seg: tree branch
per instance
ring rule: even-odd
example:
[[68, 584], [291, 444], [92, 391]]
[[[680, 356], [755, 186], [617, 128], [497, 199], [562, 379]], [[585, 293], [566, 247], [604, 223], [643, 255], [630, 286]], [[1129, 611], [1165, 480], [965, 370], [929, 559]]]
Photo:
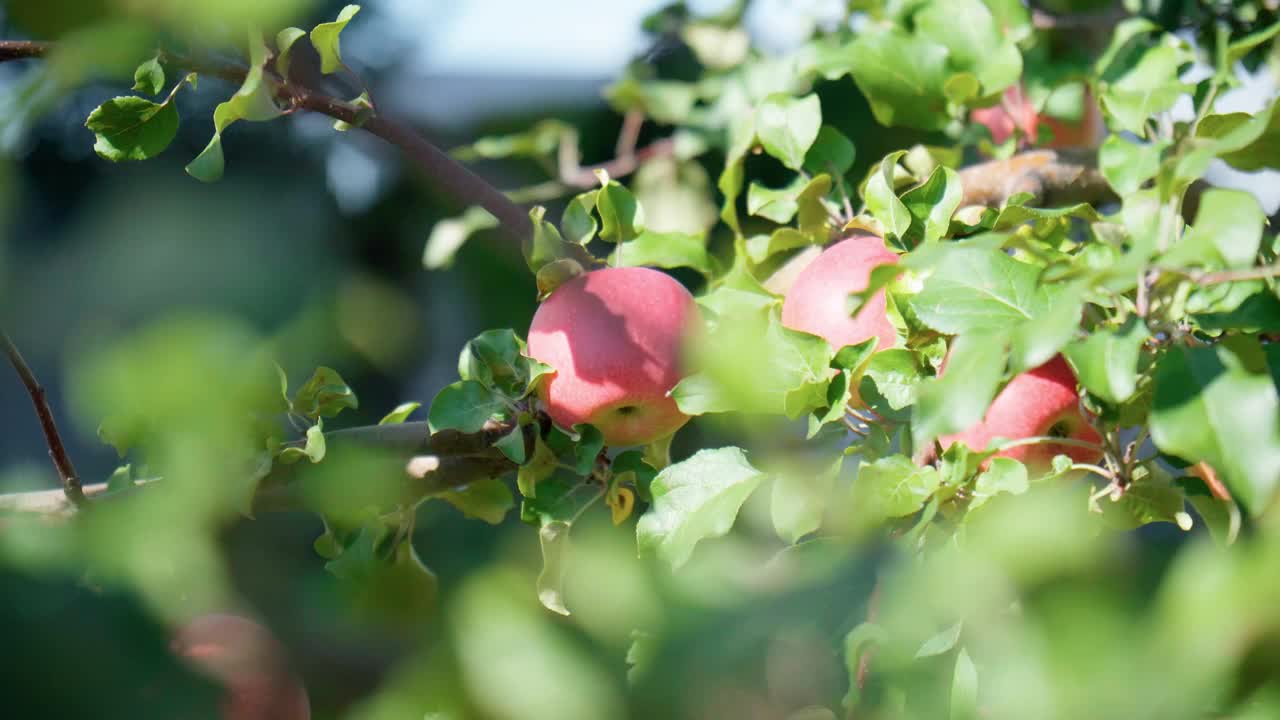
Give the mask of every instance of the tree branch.
[[1035, 150], [1015, 155], [1007, 159], [990, 161], [961, 169], [959, 173], [963, 190], [962, 205], [983, 205], [997, 207], [1005, 203], [1011, 196], [1024, 192], [1034, 195], [1033, 205], [1045, 207], [1064, 206], [1082, 202], [1097, 205], [1120, 200], [1089, 157], [1063, 151]]
[[[304, 461], [292, 464], [275, 463], [267, 475], [259, 481], [251, 506], [254, 513], [307, 510], [305, 485], [325, 463], [341, 462], [344, 455], [375, 451], [383, 454], [389, 465], [394, 462], [402, 471], [401, 498], [408, 506], [426, 497], [514, 471], [518, 467], [491, 444], [510, 431], [512, 426], [506, 423], [491, 423], [478, 433], [466, 434], [451, 430], [431, 434], [425, 422], [409, 422], [404, 424], [359, 427], [326, 433], [326, 458], [318, 466]], [[78, 509], [63, 492], [55, 490], [0, 494], [0, 512], [26, 512], [57, 516], [72, 515]], [[147, 479], [123, 490], [109, 493], [106, 482], [83, 487], [84, 495], [98, 498], [100, 502], [141, 491], [146, 487], [165, 480]], [[290, 445], [302, 446], [303, 440]]]
[[[513, 202], [495, 187], [411, 129], [377, 114], [361, 123], [357, 108], [337, 98], [320, 93], [293, 81], [279, 80], [278, 97], [294, 107], [322, 114], [357, 126], [398, 147], [446, 192], [467, 205], [479, 205], [491, 213], [513, 239], [521, 240], [531, 234], [532, 226], [525, 209]], [[215, 76], [233, 83], [244, 81], [247, 69], [231, 63], [179, 55], [165, 55], [166, 61], [201, 74]], [[54, 49], [51, 44], [25, 41], [0, 40], [0, 61], [43, 57]]]
[[46, 439], [50, 457], [63, 485], [62, 493], [69, 503], [79, 508], [87, 506], [88, 502], [73, 464], [65, 448], [48, 402], [45, 389], [38, 381], [17, 348], [7, 334], [0, 329], [0, 344], [29, 394]]

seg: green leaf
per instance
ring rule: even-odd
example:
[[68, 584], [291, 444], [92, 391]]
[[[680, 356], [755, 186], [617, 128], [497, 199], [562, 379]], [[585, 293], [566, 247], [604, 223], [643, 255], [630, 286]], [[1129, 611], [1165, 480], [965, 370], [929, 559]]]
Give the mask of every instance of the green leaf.
[[549, 368], [525, 355], [526, 344], [512, 329], [493, 329], [481, 333], [465, 344], [459, 356], [458, 371], [460, 379], [478, 381], [484, 386], [498, 390], [511, 397], [524, 397], [539, 377], [548, 372]]
[[1133, 142], [1119, 135], [1109, 135], [1098, 151], [1099, 169], [1107, 181], [1117, 193], [1124, 195], [1134, 192], [1157, 174], [1160, 165], [1162, 148], [1161, 144]]
[[899, 238], [904, 237], [911, 226], [913, 217], [910, 211], [898, 196], [895, 190], [895, 176], [898, 160], [906, 155], [906, 151], [897, 151], [885, 157], [881, 162], [877, 171], [870, 176], [865, 188], [864, 197], [868, 211], [884, 225], [885, 231]]
[[359, 405], [356, 396], [337, 371], [322, 366], [317, 368], [309, 379], [297, 392], [292, 402], [292, 409], [299, 414], [312, 418], [337, 416], [343, 409], [358, 409]]
[[958, 173], [950, 168], [939, 166], [932, 173], [926, 182], [901, 195], [901, 201], [914, 220], [912, 224], [921, 226], [923, 242], [930, 243], [938, 241], [947, 233], [953, 215], [962, 200], [963, 192]]
[[304, 457], [314, 464], [322, 461], [326, 454], [326, 442], [321, 423], [317, 423], [306, 430], [305, 439], [305, 444], [302, 448], [290, 446], [283, 449], [280, 454], [281, 461], [287, 463], [295, 462]]
[[399, 405], [381, 419], [378, 424], [381, 425], [392, 425], [404, 423], [412, 413], [422, 406], [420, 402], [407, 402]]
[[1267, 507], [1280, 480], [1280, 405], [1275, 384], [1267, 373], [1252, 372], [1245, 360], [1223, 345], [1213, 347], [1172, 347], [1156, 364], [1154, 393], [1150, 415], [1150, 427], [1153, 440], [1159, 449], [1190, 462], [1206, 461], [1217, 471], [1237, 499], [1256, 513]]
[[384, 548], [387, 528], [366, 526], [360, 530], [356, 540], [339, 556], [325, 565], [325, 569], [341, 581], [341, 586], [357, 618], [388, 623], [392, 628], [409, 626], [434, 611], [437, 592], [437, 581], [434, 574], [422, 563], [410, 541], [402, 541], [386, 555]]
[[527, 456], [527, 452], [524, 429], [519, 425], [493, 443], [493, 447], [497, 448], [506, 457], [518, 465], [525, 463]]
[[923, 130], [941, 130], [947, 125], [946, 100], [943, 88], [949, 74], [947, 64], [949, 52], [946, 47], [927, 38], [907, 33], [897, 28], [873, 29], [859, 33], [851, 43], [819, 59], [818, 68], [829, 80], [850, 72], [858, 87], [869, 102], [875, 119], [882, 125], [911, 127]]
[[1228, 268], [1246, 268], [1254, 265], [1261, 245], [1263, 229], [1266, 218], [1254, 195], [1246, 191], [1212, 188], [1202, 194], [1194, 224], [1181, 241], [1192, 246], [1208, 246], [1215, 247]]
[[798, 210], [797, 196], [807, 184], [803, 176], [797, 176], [786, 186], [774, 190], [754, 181], [748, 186], [747, 209], [749, 214], [763, 217], [780, 224], [784, 224], [790, 222]]
[[792, 170], [802, 170], [807, 153], [817, 139], [822, 120], [820, 101], [815, 93], [797, 99], [784, 94], [774, 94], [766, 98], [756, 110], [755, 121], [755, 132], [766, 151]]
[[1142, 348], [1150, 333], [1142, 322], [1136, 317], [1131, 317], [1124, 326], [1116, 330], [1098, 329], [1086, 339], [1068, 344], [1065, 354], [1074, 368], [1081, 384], [1091, 393], [1112, 404], [1120, 404], [1131, 398], [1136, 389], [1138, 366]]
[[1146, 121], [1155, 114], [1171, 109], [1179, 97], [1192, 88], [1179, 80], [1179, 68], [1195, 59], [1183, 44], [1160, 44], [1145, 51], [1134, 65], [1116, 79], [1103, 82], [1100, 102], [1121, 128], [1139, 135], [1144, 134]]
[[525, 237], [522, 248], [527, 264], [537, 277], [539, 292], [545, 296], [562, 283], [587, 271], [596, 264], [595, 258], [581, 245], [565, 241], [553, 224], [544, 220], [546, 209], [538, 205], [530, 210], [530, 218], [534, 231]]
[[162, 91], [165, 84], [165, 74], [157, 56], [150, 59], [139, 65], [135, 71], [134, 76], [135, 83], [132, 89], [136, 91], [152, 95], [159, 95]]
[[1011, 336], [1010, 353], [1010, 371], [1016, 373], [1037, 367], [1053, 358], [1078, 332], [1083, 311], [1083, 288], [1078, 285], [1053, 285], [1046, 288], [1051, 300], [1046, 307], [1040, 308], [1036, 317], [1015, 327]]
[[855, 145], [841, 132], [832, 126], [823, 124], [820, 128], [814, 141], [804, 157], [803, 169], [811, 175], [826, 173], [835, 178], [841, 178], [852, 168], [856, 155]]
[[1015, 260], [999, 249], [967, 245], [955, 245], [946, 249], [931, 275], [925, 279], [923, 289], [908, 301], [917, 318], [930, 327], [945, 334], [1006, 332], [1020, 323], [1036, 319], [1051, 307], [1055, 290], [1038, 284], [1040, 269], [1035, 266]]
[[978, 475], [974, 483], [973, 494], [969, 509], [974, 510], [980, 507], [995, 495], [1002, 493], [1017, 495], [1027, 492], [1030, 486], [1026, 467], [1019, 461], [1008, 458], [994, 457], [990, 461], [987, 469]]
[[277, 55], [275, 64], [278, 74], [283, 78], [288, 79], [291, 59], [290, 55], [293, 44], [302, 37], [306, 36], [306, 32], [296, 27], [286, 27], [278, 32], [276, 38]]
[[1007, 340], [1002, 334], [966, 334], [956, 338], [952, 345], [946, 372], [940, 377], [924, 381], [919, 387], [916, 404], [913, 411], [912, 430], [915, 447], [922, 448], [938, 436], [962, 431], [982, 419], [997, 391], [1005, 370], [1007, 347]]
[[692, 83], [666, 80], [644, 81], [628, 76], [606, 88], [604, 94], [609, 103], [620, 113], [639, 111], [649, 118], [659, 123], [674, 125], [686, 124], [697, 100], [698, 88]]
[[1033, 208], [1020, 205], [1010, 204], [1001, 209], [993, 228], [997, 231], [1009, 230], [1028, 223], [1037, 223], [1071, 217], [1076, 217], [1092, 222], [1102, 221], [1101, 215], [1089, 204], [1082, 203], [1075, 205], [1051, 209]]
[[707, 251], [705, 238], [698, 236], [677, 232], [662, 233], [646, 230], [630, 241], [619, 244], [611, 259], [612, 264], [619, 267], [632, 266], [648, 266], [666, 268], [689, 267], [709, 278], [717, 272], [714, 259]]
[[560, 615], [568, 616], [570, 612], [565, 604], [563, 592], [563, 583], [566, 568], [565, 557], [568, 551], [571, 525], [563, 521], [552, 521], [542, 526], [539, 531], [539, 541], [543, 562], [543, 566], [537, 580], [537, 593], [539, 600], [544, 607]]
[[950, 698], [950, 720], [974, 720], [981, 717], [978, 704], [978, 675], [976, 667], [969, 656], [967, 649], [961, 648], [954, 666]]
[[154, 157], [166, 149], [176, 135], [179, 123], [179, 117], [176, 108], [169, 102], [158, 104], [142, 98], [129, 96], [114, 98], [97, 107], [87, 118], [85, 126], [94, 133], [96, 139], [94, 149], [102, 158], [116, 162], [127, 160], [143, 160]]
[[494, 391], [473, 380], [463, 380], [445, 387], [437, 394], [430, 407], [428, 416], [429, 428], [434, 433], [446, 429], [455, 429], [464, 433], [472, 433], [480, 431], [490, 419], [507, 411], [507, 399]]
[[919, 467], [903, 455], [892, 455], [876, 461], [862, 464], [853, 485], [854, 512], [860, 517], [876, 524], [886, 519], [910, 516], [920, 510], [941, 484], [941, 476], [937, 469], [931, 466]]
[[310, 34], [311, 42], [321, 59], [321, 71], [325, 74], [330, 74], [340, 70], [343, 66], [340, 49], [340, 34], [349, 22], [362, 8], [358, 5], [352, 4], [344, 7], [339, 13], [335, 21], [315, 25]]
[[1163, 470], [1152, 474], [1150, 466], [1140, 466], [1135, 469], [1133, 481], [1127, 486], [1119, 497], [1101, 501], [1099, 505], [1105, 522], [1119, 530], [1129, 530], [1156, 522], [1166, 522], [1178, 525], [1185, 530], [1190, 530], [1191, 517], [1185, 512], [1186, 497], [1182, 489], [1173, 483], [1171, 478]]
[[958, 642], [963, 626], [963, 622], [958, 622], [941, 631], [924, 642], [915, 654], [914, 659], [939, 656], [952, 650]]
[[830, 371], [831, 348], [822, 338], [790, 330], [782, 326], [777, 300], [771, 297], [726, 287], [722, 287], [700, 299], [700, 303], [715, 314], [705, 335], [694, 349], [698, 372], [682, 380], [671, 392], [682, 412], [693, 415], [715, 412], [753, 412], [784, 415], [795, 418], [825, 404]]
[[134, 483], [131, 464], [125, 464], [116, 468], [108, 478], [107, 483], [107, 492], [113, 492], [130, 488]]
[[1180, 173], [1194, 178], [1202, 175], [1210, 159], [1219, 156], [1232, 167], [1247, 172], [1269, 167], [1280, 167], [1280, 114], [1277, 110], [1278, 104], [1273, 103], [1255, 114], [1241, 113], [1212, 114], [1205, 117], [1196, 128], [1196, 140], [1203, 139], [1208, 142], [1181, 162], [1191, 166]]
[[[837, 456], [833, 463], [817, 471], [811, 467], [786, 468], [773, 474], [774, 481], [771, 496], [771, 514], [773, 525], [779, 537], [793, 544], [799, 542], [801, 538], [819, 528], [833, 488], [843, 463], [843, 456]], [[843, 416], [843, 406], [840, 411]]]
[[789, 250], [815, 244], [813, 238], [791, 227], [783, 227], [775, 230], [769, 235], [757, 235], [747, 238], [745, 242], [746, 255], [753, 263], [760, 264], [775, 254]]
[[983, 96], [992, 96], [1019, 81], [1022, 71], [1022, 57], [1013, 41], [1005, 37], [988, 7], [980, 0], [948, 0], [929, 4], [913, 17], [917, 34], [948, 48], [947, 66], [954, 72], [972, 73], [981, 84]]
[[598, 190], [589, 190], [575, 196], [567, 205], [562, 215], [560, 226], [566, 240], [584, 246], [594, 238], [599, 229], [599, 225], [594, 214]]
[[619, 183], [610, 179], [600, 171], [602, 186], [597, 192], [596, 207], [601, 219], [600, 237], [607, 241], [617, 243], [626, 242], [633, 239], [643, 230], [644, 218], [642, 209], [631, 192]]
[[1232, 67], [1241, 60], [1253, 49], [1271, 40], [1280, 34], [1280, 21], [1264, 29], [1256, 31], [1244, 37], [1230, 43], [1227, 48], [1225, 58], [1227, 67]]
[[489, 478], [474, 482], [463, 488], [440, 493], [439, 497], [459, 509], [467, 517], [481, 520], [492, 525], [498, 525], [505, 519], [506, 515], [514, 506], [514, 497], [506, 484], [497, 478]]
[[221, 134], [230, 124], [239, 120], [264, 121], [278, 117], [281, 113], [274, 100], [274, 81], [264, 75], [264, 68], [267, 58], [267, 50], [261, 36], [250, 31], [248, 44], [250, 55], [249, 69], [241, 86], [231, 98], [219, 104], [214, 111], [214, 135], [207, 147], [186, 168], [187, 173], [204, 182], [214, 182], [221, 178], [224, 170], [224, 160], [221, 145]]
[[704, 449], [684, 461], [669, 466], [660, 472], [651, 485], [653, 504], [640, 519], [637, 528], [637, 543], [641, 552], [655, 554], [670, 565], [673, 570], [685, 564], [699, 540], [724, 536], [731, 528], [741, 506], [762, 480], [763, 474], [750, 465], [742, 449], [730, 447], [712, 450]]
[[912, 351], [901, 348], [889, 348], [873, 354], [866, 369], [864, 384], [869, 381], [894, 410], [900, 410], [914, 404], [918, 387], [924, 377]]
[[480, 206], [471, 206], [459, 216], [438, 221], [432, 229], [425, 247], [423, 257], [423, 265], [428, 269], [434, 270], [449, 267], [458, 251], [470, 236], [479, 231], [496, 227], [500, 224], [493, 215]]

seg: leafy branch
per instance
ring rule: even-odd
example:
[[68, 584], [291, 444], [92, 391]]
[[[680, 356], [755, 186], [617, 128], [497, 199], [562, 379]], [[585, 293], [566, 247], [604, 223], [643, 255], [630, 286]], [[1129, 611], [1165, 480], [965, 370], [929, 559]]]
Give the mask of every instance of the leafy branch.
[[[298, 80], [274, 75], [276, 100], [284, 104], [288, 111], [304, 110], [325, 115], [350, 125], [357, 126], [397, 147], [447, 193], [468, 205], [478, 205], [490, 212], [513, 239], [522, 239], [533, 231], [526, 211], [488, 182], [408, 127], [377, 114], [366, 118], [367, 109], [321, 92]], [[230, 62], [162, 52], [163, 60], [198, 74], [213, 76], [232, 83], [243, 82], [251, 69]], [[28, 41], [0, 40], [0, 62], [45, 57], [54, 49], [53, 44]]]

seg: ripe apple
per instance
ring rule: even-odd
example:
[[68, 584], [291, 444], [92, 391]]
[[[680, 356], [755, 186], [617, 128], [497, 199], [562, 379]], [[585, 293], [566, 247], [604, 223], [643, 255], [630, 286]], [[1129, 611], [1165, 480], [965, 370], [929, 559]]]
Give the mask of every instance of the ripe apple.
[[550, 366], [555, 371], [539, 386], [539, 398], [553, 420], [563, 428], [586, 422], [599, 428], [607, 444], [617, 446], [645, 444], [672, 434], [690, 419], [681, 413], [669, 393], [681, 378], [682, 347], [697, 315], [692, 295], [678, 282], [661, 271], [639, 267], [595, 269], [560, 285], [537, 309], [530, 327], [527, 348], [529, 356]]
[[[975, 450], [984, 450], [992, 439], [999, 437], [1012, 440], [1034, 437], [1059, 437], [1100, 444], [1102, 438], [1081, 413], [1078, 400], [1076, 376], [1063, 357], [1059, 355], [1044, 364], [1014, 377], [997, 395], [981, 421], [963, 432], [938, 438], [944, 449], [958, 440]], [[1081, 463], [1096, 463], [1101, 459], [1102, 451], [1078, 446], [1044, 443], [1014, 447], [1000, 452], [996, 456], [1016, 459], [1027, 465], [1032, 474], [1041, 474], [1049, 470], [1054, 456], [1064, 454]]]
[[286, 667], [283, 649], [266, 628], [256, 622], [237, 615], [215, 613], [197, 617], [178, 630], [172, 642], [174, 653], [192, 662], [197, 668], [222, 684], [226, 689], [220, 716], [225, 720], [310, 720], [309, 700], [305, 689]]
[[999, 145], [1005, 142], [1014, 132], [1015, 128], [1020, 129], [1027, 143], [1035, 143], [1038, 131], [1039, 117], [1034, 106], [1025, 95], [1020, 85], [1013, 85], [1005, 91], [1002, 101], [994, 106], [976, 109], [971, 112], [971, 121], [987, 126], [994, 144]]
[[877, 292], [852, 316], [848, 309], [848, 295], [867, 288], [871, 271], [878, 265], [897, 263], [898, 256], [887, 249], [881, 239], [873, 235], [854, 235], [826, 249], [800, 272], [785, 295], [781, 318], [785, 327], [823, 337], [836, 350], [874, 337], [878, 339], [878, 350], [893, 347], [897, 342], [897, 333], [887, 317], [885, 291]]
[[1020, 84], [1006, 90], [1001, 103], [991, 107], [975, 109], [971, 113], [971, 120], [986, 126], [990, 132], [994, 143], [998, 145], [1004, 142], [1013, 134], [1015, 127], [1022, 131], [1026, 144], [1035, 144], [1040, 124], [1044, 124], [1052, 130], [1053, 138], [1046, 146], [1051, 149], [1094, 148], [1100, 143], [1105, 130], [1098, 108], [1087, 89], [1084, 98], [1084, 115], [1079, 121], [1073, 122], [1038, 113], [1034, 105], [1026, 96]]

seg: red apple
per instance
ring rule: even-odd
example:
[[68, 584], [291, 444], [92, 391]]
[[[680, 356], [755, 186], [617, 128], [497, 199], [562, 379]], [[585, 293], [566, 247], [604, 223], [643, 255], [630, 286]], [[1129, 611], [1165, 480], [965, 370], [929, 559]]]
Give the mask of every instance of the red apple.
[[[1063, 357], [1059, 355], [1040, 366], [1015, 376], [997, 395], [981, 421], [965, 431], [940, 438], [939, 442], [944, 449], [955, 442], [963, 442], [973, 450], [984, 450], [995, 437], [1013, 440], [1034, 437], [1058, 437], [1099, 444], [1102, 439], [1098, 432], [1089, 424], [1079, 408], [1076, 376]], [[1081, 463], [1096, 463], [1103, 457], [1100, 450], [1070, 445], [1043, 443], [1016, 447], [1000, 452], [996, 456], [1016, 459], [1024, 463], [1033, 474], [1042, 474], [1050, 468], [1054, 456], [1064, 454]]]
[[971, 113], [971, 121], [987, 126], [993, 141], [997, 145], [1004, 143], [1014, 132], [1015, 128], [1020, 129], [1027, 143], [1034, 143], [1037, 137], [1039, 118], [1034, 106], [1025, 95], [1020, 85], [1014, 85], [1007, 89], [1000, 103], [990, 107], [974, 109]]
[[539, 387], [539, 398], [552, 419], [563, 428], [586, 422], [599, 428], [609, 446], [642, 445], [672, 434], [688, 421], [668, 394], [681, 378], [681, 349], [697, 315], [693, 298], [681, 284], [661, 271], [638, 267], [606, 268], [583, 274], [559, 286], [539, 307], [530, 326], [527, 349], [529, 355], [555, 370]]
[[1052, 130], [1053, 138], [1046, 146], [1051, 149], [1094, 148], [1099, 145], [1105, 132], [1100, 113], [1090, 93], [1086, 90], [1084, 98], [1084, 115], [1078, 122], [1070, 122], [1047, 115], [1039, 114], [1034, 106], [1026, 96], [1021, 86], [1015, 85], [1006, 90], [1001, 102], [994, 106], [976, 109], [971, 112], [971, 120], [987, 127], [995, 144], [1003, 144], [1013, 133], [1016, 126], [1024, 135], [1024, 144], [1035, 145], [1040, 124], [1046, 125]]
[[226, 688], [221, 715], [224, 720], [310, 720], [309, 699], [303, 686], [287, 668], [283, 649], [266, 628], [252, 620], [236, 615], [215, 613], [198, 617], [181, 628], [176, 634], [172, 643], [173, 651], [219, 682]]
[[855, 314], [849, 313], [848, 298], [850, 294], [867, 288], [871, 271], [878, 265], [896, 263], [899, 257], [887, 249], [881, 239], [872, 235], [855, 235], [826, 249], [800, 272], [785, 295], [781, 317], [785, 327], [823, 337], [836, 350], [848, 345], [854, 345], [873, 337], [878, 339], [878, 350], [893, 347], [897, 342], [897, 334], [887, 315], [885, 293], [880, 291], [871, 296]]

